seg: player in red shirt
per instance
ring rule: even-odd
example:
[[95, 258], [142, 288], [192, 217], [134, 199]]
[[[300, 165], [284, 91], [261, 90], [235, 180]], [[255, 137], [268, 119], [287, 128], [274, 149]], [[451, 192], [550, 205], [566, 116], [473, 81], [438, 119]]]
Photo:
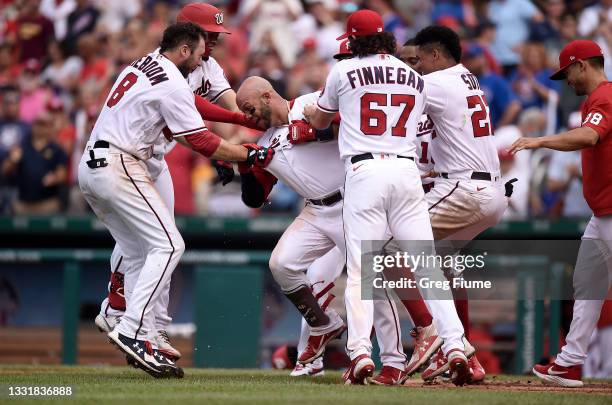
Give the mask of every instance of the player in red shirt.
[[[605, 289], [606, 285], [600, 286], [583, 281], [594, 271], [599, 272], [595, 280], [606, 279], [605, 261], [612, 257], [612, 134], [612, 82], [607, 81], [604, 71], [604, 57], [601, 49], [595, 42], [587, 40], [576, 40], [565, 46], [559, 55], [560, 69], [550, 77], [554, 80], [566, 79], [577, 95], [588, 95], [582, 110], [582, 126], [557, 135], [534, 138], [520, 138], [509, 148], [513, 154], [523, 149], [547, 148], [564, 151], [582, 150], [583, 193], [594, 214], [584, 233], [574, 272], [574, 294], [576, 298], [574, 305], [572, 323], [564, 346], [554, 362], [544, 366], [536, 365], [533, 370], [535, 375], [547, 382], [568, 387], [582, 387], [582, 366], [586, 360], [589, 341], [600, 315], [604, 299], [592, 291], [598, 287]], [[607, 277], [609, 290], [612, 267], [608, 262]]]

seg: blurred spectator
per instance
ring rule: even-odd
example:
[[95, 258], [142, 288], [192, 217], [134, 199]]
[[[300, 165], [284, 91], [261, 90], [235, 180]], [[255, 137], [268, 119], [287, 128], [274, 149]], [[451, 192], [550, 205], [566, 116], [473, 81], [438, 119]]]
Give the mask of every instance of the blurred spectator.
[[15, 146], [21, 144], [30, 130], [30, 125], [20, 119], [19, 109], [20, 103], [20, 97], [17, 89], [4, 90], [2, 97], [2, 108], [0, 112], [0, 158], [7, 155], [10, 150]]
[[325, 84], [328, 71], [328, 67], [326, 62], [313, 53], [306, 53], [299, 58], [289, 76], [286, 95], [289, 99], [293, 99], [301, 95], [310, 93], [322, 89]]
[[[75, 153], [76, 141], [76, 129], [74, 125], [70, 120], [63, 103], [60, 99], [54, 98], [48, 103], [47, 108], [48, 112], [50, 113], [53, 125], [53, 133], [56, 134], [55, 141], [63, 150], [67, 157], [71, 157]], [[74, 184], [76, 180], [72, 174], [72, 162], [69, 158], [66, 164], [67, 171], [66, 182], [69, 185]]]
[[496, 30], [494, 24], [487, 20], [478, 25], [475, 30], [475, 35], [474, 42], [482, 48], [486, 59], [489, 70], [494, 73], [500, 75], [503, 73], [501, 67], [495, 58], [491, 50], [494, 41], [496, 36]]
[[314, 38], [317, 52], [320, 57], [329, 61], [333, 60], [333, 56], [337, 50], [337, 43], [336, 38], [344, 33], [344, 26], [334, 18], [334, 10], [337, 6], [334, 0], [307, 0], [308, 14], [303, 15], [308, 16], [313, 20], [312, 27], [312, 38]]
[[518, 137], [541, 137], [546, 126], [546, 119], [543, 113], [537, 108], [532, 108], [521, 113], [517, 125], [507, 126], [497, 129], [493, 138], [497, 148], [502, 172], [502, 181], [505, 182], [513, 178], [517, 178], [518, 182], [514, 183], [514, 191], [509, 203], [509, 208], [505, 211], [503, 219], [526, 219], [531, 209], [540, 210], [540, 201], [530, 194], [533, 173], [532, 164], [532, 151], [524, 151], [513, 156], [508, 153], [508, 149]]
[[20, 14], [15, 26], [16, 32], [17, 45], [19, 49], [19, 61], [22, 62], [33, 59], [42, 64], [46, 58], [48, 45], [54, 38], [54, 30], [53, 23], [39, 12], [40, 0], [24, 0]]
[[542, 42], [547, 46], [557, 46], [561, 36], [560, 32], [562, 24], [562, 17], [565, 10], [565, 4], [563, 0], [546, 0], [543, 2], [544, 14], [544, 20], [540, 22], [534, 22], [531, 24], [529, 41]]
[[26, 63], [18, 79], [18, 83], [21, 94], [20, 101], [20, 118], [24, 121], [30, 123], [41, 113], [45, 110], [45, 107], [50, 98], [51, 94], [48, 88], [44, 86], [40, 76], [40, 63], [34, 59], [30, 59]]
[[60, 186], [65, 183], [66, 175], [66, 156], [61, 147], [52, 140], [53, 135], [53, 128], [51, 116], [47, 113], [41, 113], [34, 121], [31, 134], [21, 145], [13, 148], [8, 157], [2, 164], [2, 174], [7, 177], [12, 176], [18, 189], [18, 197], [13, 206], [14, 212], [19, 215], [28, 214], [33, 215], [58, 213], [60, 209]]
[[[592, 213], [590, 208], [584, 198], [582, 191], [582, 181], [581, 158], [580, 151], [560, 152], [562, 151], [553, 151], [551, 159], [548, 168], [548, 175], [547, 188], [550, 193], [556, 193], [559, 206], [555, 209], [565, 218], [583, 218], [590, 217]], [[570, 119], [569, 129], [579, 127], [581, 123], [581, 113], [575, 112]]]
[[51, 21], [54, 23], [55, 39], [61, 41], [65, 38], [67, 31], [68, 16], [76, 9], [76, 0], [41, 0], [40, 12]]
[[50, 62], [42, 73], [41, 78], [47, 83], [59, 92], [70, 92], [77, 84], [83, 66], [83, 62], [79, 57], [73, 56], [68, 56], [66, 51], [62, 45], [58, 41], [53, 41], [49, 47], [49, 58]]
[[166, 155], [165, 159], [168, 165], [173, 181], [175, 200], [175, 213], [178, 215], [195, 215], [194, 187], [193, 174], [197, 166], [203, 164], [202, 159], [190, 149], [181, 145], [177, 145]]
[[141, 12], [141, 0], [95, 0], [96, 5], [101, 14], [99, 24], [103, 30], [112, 34], [118, 33], [130, 20]]
[[245, 0], [241, 5], [241, 14], [250, 20], [250, 34], [249, 49], [251, 52], [266, 51], [268, 46], [271, 46], [279, 55], [283, 67], [287, 68], [293, 66], [299, 48], [292, 33], [291, 24], [303, 11], [300, 1], [296, 0]]
[[105, 98], [106, 94], [102, 90], [109, 85], [109, 79], [111, 75], [111, 68], [110, 61], [97, 52], [98, 46], [98, 42], [94, 34], [84, 34], [79, 38], [78, 45], [78, 53], [83, 63], [79, 78], [79, 82], [81, 86], [89, 86], [99, 93], [101, 98]]
[[467, 49], [464, 55], [464, 63], [467, 69], [477, 76], [481, 88], [484, 92], [490, 109], [490, 116], [494, 128], [512, 124], [515, 120], [521, 108], [521, 103], [519, 102], [510, 85], [506, 79], [490, 71], [483, 48], [478, 45], [471, 45]]
[[488, 18], [496, 25], [497, 33], [492, 49], [498, 62], [503, 66], [505, 75], [514, 70], [520, 61], [520, 50], [521, 44], [529, 37], [529, 22], [543, 22], [543, 16], [533, 4], [528, 0], [494, 0], [490, 2], [488, 10]]
[[510, 77], [512, 86], [520, 101], [524, 110], [533, 107], [543, 108], [552, 96], [555, 103], [555, 112], [560, 86], [559, 81], [554, 81], [549, 78], [553, 71], [547, 67], [546, 52], [544, 46], [540, 43], [533, 42], [524, 44], [522, 51], [522, 59], [520, 64], [516, 70]]
[[[402, 17], [396, 11], [393, 0], [366, 0], [366, 7], [379, 13], [383, 18], [385, 31], [393, 33], [398, 44], [403, 44], [409, 39], [407, 36], [407, 29]], [[337, 52], [337, 43], [335, 49]], [[438, 5], [440, 2], [436, 2]]]
[[580, 15], [578, 23], [578, 32], [580, 36], [590, 38], [596, 41], [600, 46], [604, 54], [605, 64], [605, 71], [608, 78], [612, 78], [612, 0], [601, 0], [594, 5], [586, 8]]
[[65, 39], [66, 48], [70, 54], [75, 54], [77, 51], [77, 45], [80, 37], [84, 34], [89, 33], [94, 31], [100, 15], [99, 10], [92, 5], [90, 0], [76, 0], [77, 6], [75, 10], [68, 16], [68, 27]]
[[0, 43], [0, 86], [5, 86], [15, 84], [19, 73], [19, 66], [13, 63], [13, 59], [11, 45], [7, 43]]
[[475, 27], [477, 23], [472, 3], [472, 1], [456, 0], [442, 0], [433, 2], [434, 3], [434, 7], [432, 11], [432, 21], [438, 21], [446, 17], [450, 17], [456, 21], [461, 22], [463, 26], [471, 27]]

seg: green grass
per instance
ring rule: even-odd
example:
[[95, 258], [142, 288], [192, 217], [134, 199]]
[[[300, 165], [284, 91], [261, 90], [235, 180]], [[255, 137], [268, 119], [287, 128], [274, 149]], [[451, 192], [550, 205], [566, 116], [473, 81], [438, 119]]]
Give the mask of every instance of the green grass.
[[[351, 386], [343, 386], [340, 382], [340, 372], [329, 372], [324, 378], [310, 379], [295, 379], [288, 376], [286, 371], [248, 370], [186, 369], [185, 379], [157, 380], [138, 370], [122, 367], [19, 366], [0, 366], [0, 404], [46, 403], [105, 404], [112, 405], [157, 403], [162, 404], [315, 404], [402, 404], [406, 405], [461, 404], [469, 405], [482, 404], [533, 404], [542, 405], [577, 404], [612, 404], [612, 384], [606, 383], [611, 389], [607, 394], [592, 394], [574, 391], [554, 392], [516, 392], [493, 389], [490, 385], [477, 389], [454, 388]], [[56, 398], [9, 398], [7, 394], [9, 385], [73, 386], [74, 394], [71, 400]], [[495, 378], [501, 380], [516, 381], [525, 377], [508, 376]]]

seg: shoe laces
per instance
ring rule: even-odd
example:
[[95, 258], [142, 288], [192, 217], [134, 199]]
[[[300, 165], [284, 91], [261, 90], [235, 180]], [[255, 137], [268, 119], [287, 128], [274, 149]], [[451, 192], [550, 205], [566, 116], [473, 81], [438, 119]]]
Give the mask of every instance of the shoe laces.
[[166, 330], [159, 330], [158, 333], [159, 335], [166, 344], [170, 344], [170, 340], [168, 334]]
[[146, 350], [149, 355], [152, 355], [153, 353], [153, 349], [151, 344], [150, 341], [146, 341], [144, 342], [145, 348]]

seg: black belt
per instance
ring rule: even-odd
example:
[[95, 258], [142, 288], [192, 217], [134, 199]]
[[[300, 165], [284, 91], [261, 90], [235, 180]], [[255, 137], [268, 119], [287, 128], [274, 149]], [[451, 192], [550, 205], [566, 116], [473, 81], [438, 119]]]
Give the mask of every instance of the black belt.
[[[491, 181], [492, 177], [490, 173], [486, 172], [476, 172], [476, 171], [472, 173], [471, 178], [471, 179], [476, 180], [482, 180]], [[448, 179], [449, 174], [447, 173], [439, 173], [442, 178]]]
[[106, 158], [100, 158], [96, 159], [94, 154], [93, 149], [102, 148], [109, 148], [109, 143], [106, 141], [99, 140], [94, 143], [92, 150], [89, 151], [90, 155], [90, 160], [86, 162], [89, 168], [93, 169], [108, 166]]
[[109, 142], [101, 140], [99, 140], [95, 142], [93, 147], [94, 149], [99, 148], [109, 148]]
[[336, 191], [336, 192], [324, 198], [315, 200], [313, 199], [308, 199], [307, 201], [312, 204], [314, 205], [323, 206], [330, 206], [335, 204], [343, 199], [342, 195], [340, 191]]
[[[374, 157], [372, 153], [365, 153], [351, 157], [351, 163], [355, 164], [356, 163], [363, 160], [374, 159]], [[413, 157], [402, 156], [398, 155], [397, 158], [408, 159], [414, 161]]]

